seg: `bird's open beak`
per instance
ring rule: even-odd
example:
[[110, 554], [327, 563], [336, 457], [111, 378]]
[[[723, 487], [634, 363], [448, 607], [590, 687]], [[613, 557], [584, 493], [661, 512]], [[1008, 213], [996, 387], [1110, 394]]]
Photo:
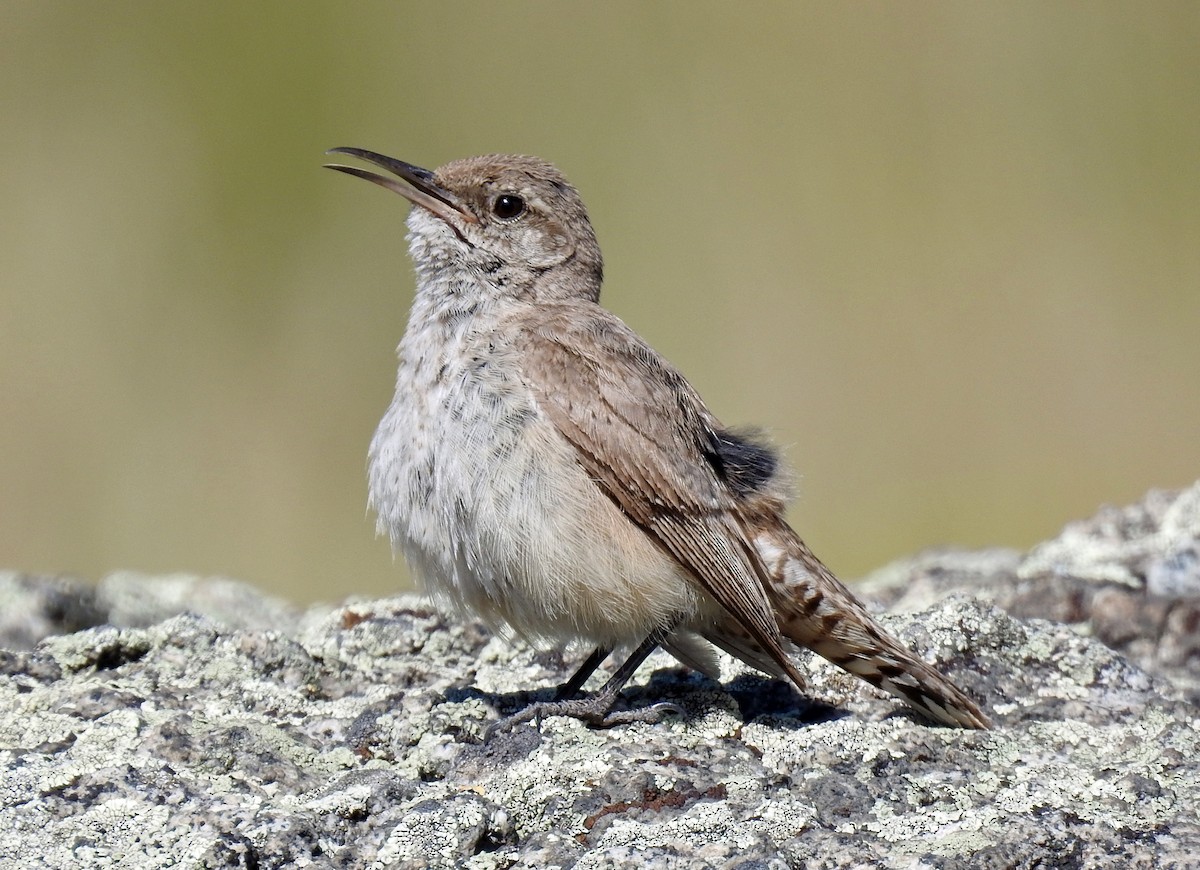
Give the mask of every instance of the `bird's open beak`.
[[464, 206], [459, 198], [436, 183], [434, 173], [429, 170], [367, 150], [350, 147], [339, 147], [328, 150], [328, 154], [343, 154], [359, 158], [385, 169], [402, 179], [406, 184], [361, 168], [336, 164], [325, 164], [326, 168], [337, 170], [372, 182], [399, 194], [413, 203], [426, 209], [445, 221], [462, 240], [466, 241], [460, 229], [460, 223], [479, 223], [474, 214]]

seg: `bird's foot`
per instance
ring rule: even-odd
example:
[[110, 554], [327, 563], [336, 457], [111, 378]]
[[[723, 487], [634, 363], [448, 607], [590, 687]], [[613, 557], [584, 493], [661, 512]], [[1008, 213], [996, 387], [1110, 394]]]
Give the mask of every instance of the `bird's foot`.
[[678, 704], [662, 702], [634, 710], [611, 711], [612, 701], [597, 694], [583, 698], [534, 703], [517, 713], [491, 724], [484, 733], [485, 744], [498, 734], [512, 730], [516, 726], [532, 720], [540, 731], [542, 719], [557, 716], [575, 718], [594, 728], [608, 728], [613, 726], [640, 722], [657, 723], [668, 715], [682, 716], [685, 712]]

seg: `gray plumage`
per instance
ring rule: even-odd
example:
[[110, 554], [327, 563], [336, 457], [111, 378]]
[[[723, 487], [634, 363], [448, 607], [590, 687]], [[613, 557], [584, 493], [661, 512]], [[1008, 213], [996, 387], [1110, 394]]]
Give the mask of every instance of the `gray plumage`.
[[601, 653], [619, 647], [660, 644], [691, 668], [715, 671], [710, 642], [765, 672], [804, 682], [788, 652], [792, 644], [808, 648], [946, 724], [989, 728], [987, 716], [961, 690], [885, 632], [848, 590], [817, 560], [783, 518], [786, 488], [776, 452], [751, 433], [729, 431], [716, 419], [684, 377], [611, 312], [599, 306], [602, 257], [581, 198], [554, 167], [536, 158], [498, 155], [455, 161], [432, 172], [359, 149], [336, 149], [384, 167], [408, 184], [355, 167], [332, 166], [391, 188], [415, 202], [407, 226], [419, 287], [401, 344], [396, 394], [370, 446], [369, 490], [378, 523], [435, 597], [533, 641], [585, 640]]

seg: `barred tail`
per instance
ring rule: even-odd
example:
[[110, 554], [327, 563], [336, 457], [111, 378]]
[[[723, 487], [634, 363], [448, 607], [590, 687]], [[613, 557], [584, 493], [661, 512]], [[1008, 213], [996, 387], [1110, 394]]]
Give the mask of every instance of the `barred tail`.
[[988, 717], [963, 691], [884, 630], [845, 586], [816, 559], [795, 533], [787, 529], [771, 536], [771, 542], [759, 541], [768, 563], [775, 581], [771, 593], [781, 633], [800, 646], [807, 647], [843, 669], [896, 696], [939, 723], [966, 728], [985, 729], [993, 726]]

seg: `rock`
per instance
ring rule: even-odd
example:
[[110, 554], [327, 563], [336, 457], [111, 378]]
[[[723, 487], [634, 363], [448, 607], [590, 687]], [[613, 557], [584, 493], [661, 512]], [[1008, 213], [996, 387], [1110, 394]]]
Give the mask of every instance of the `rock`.
[[1200, 487], [1175, 495], [1152, 493], [1141, 505], [1103, 513], [1030, 552], [931, 553], [888, 567], [871, 579], [870, 595], [893, 604], [886, 625], [983, 701], [999, 724], [991, 733], [932, 727], [857, 679], [815, 659], [805, 695], [725, 660], [725, 682], [711, 682], [656, 653], [623, 696], [633, 706], [668, 699], [684, 709], [681, 717], [600, 731], [557, 717], [477, 742], [485, 725], [535, 699], [547, 699], [578, 659], [494, 639], [476, 623], [441, 617], [415, 596], [300, 611], [231, 581], [120, 575], [92, 587], [59, 578], [0, 576], [0, 635], [9, 649], [0, 653], [0, 867], [581, 867], [1187, 867], [1200, 865], [1200, 721], [1195, 704], [1196, 543], [1200, 538]]
[[28, 650], [41, 638], [107, 624], [128, 627], [145, 627], [185, 612], [206, 616], [228, 628], [295, 630], [302, 620], [330, 611], [329, 606], [315, 608], [307, 614], [290, 604], [267, 596], [249, 585], [230, 579], [182, 574], [155, 576], [128, 571], [112, 573], [95, 585], [75, 578], [0, 572], [0, 649]]
[[1132, 659], [1146, 671], [1171, 679], [1193, 702], [1200, 705], [1200, 485], [1178, 492], [1151, 491], [1142, 502], [1125, 508], [1105, 507], [1094, 518], [1069, 524], [1058, 538], [1045, 542], [1024, 555], [1004, 549], [976, 553], [932, 552], [886, 566], [856, 587], [859, 592], [898, 610], [929, 608], [946, 596], [965, 591], [980, 600], [991, 602], [1017, 617], [1050, 619], [1072, 625]]

